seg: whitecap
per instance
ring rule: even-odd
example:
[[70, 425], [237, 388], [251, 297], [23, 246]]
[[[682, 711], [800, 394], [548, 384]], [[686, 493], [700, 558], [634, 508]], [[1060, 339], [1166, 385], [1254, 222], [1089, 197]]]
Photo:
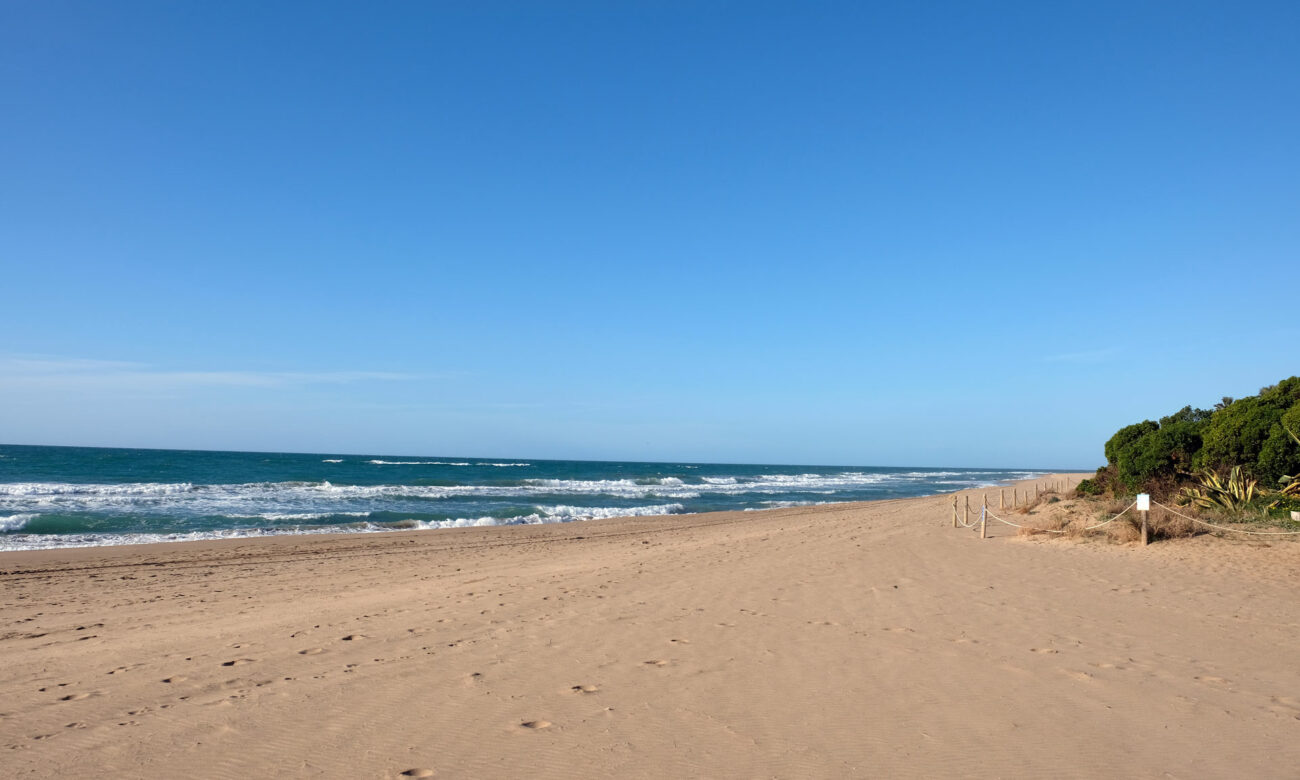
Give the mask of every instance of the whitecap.
[[47, 483], [9, 483], [0, 485], [0, 496], [31, 498], [62, 495], [125, 496], [162, 496], [188, 492], [194, 489], [193, 483], [135, 483], [113, 484]]
[[589, 519], [664, 515], [685, 513], [685, 506], [679, 503], [631, 507], [591, 507], [566, 505], [540, 506], [536, 508], [548, 517], [562, 517], [578, 519]]
[[367, 463], [378, 465], [433, 465], [456, 466], [468, 466], [473, 464], [466, 462], [419, 461], [388, 461], [377, 459], [367, 460]]
[[30, 520], [34, 519], [39, 515], [32, 513], [19, 513], [6, 516], [0, 516], [0, 532], [13, 532], [22, 529]]

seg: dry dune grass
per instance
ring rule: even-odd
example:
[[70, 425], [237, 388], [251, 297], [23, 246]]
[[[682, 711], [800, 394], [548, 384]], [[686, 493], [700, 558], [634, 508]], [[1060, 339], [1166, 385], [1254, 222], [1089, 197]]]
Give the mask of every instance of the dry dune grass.
[[[1130, 509], [1131, 502], [1123, 500], [1074, 497], [1044, 494], [1041, 499], [1016, 509], [1017, 520], [1027, 526], [1018, 530], [1019, 535], [1029, 537], [1051, 535], [1074, 539], [1091, 539], [1123, 544], [1141, 541], [1141, 518], [1139, 512]], [[1181, 539], [1214, 533], [1213, 529], [1156, 506], [1148, 515], [1148, 537], [1151, 541]], [[1223, 523], [1231, 521], [1198, 511], [1195, 507], [1179, 507], [1179, 513], [1213, 523]], [[1117, 520], [1106, 522], [1118, 516]]]

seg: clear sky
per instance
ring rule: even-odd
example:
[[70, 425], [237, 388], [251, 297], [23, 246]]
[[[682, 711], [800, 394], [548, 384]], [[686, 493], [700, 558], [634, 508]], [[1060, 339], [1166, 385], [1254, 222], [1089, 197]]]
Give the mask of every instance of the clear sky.
[[482, 456], [889, 465], [1096, 467], [1104, 440], [1120, 425], [1247, 393], [1300, 371], [1300, 2], [463, 2], [84, 2], [5, 0], [0, 17], [0, 442]]

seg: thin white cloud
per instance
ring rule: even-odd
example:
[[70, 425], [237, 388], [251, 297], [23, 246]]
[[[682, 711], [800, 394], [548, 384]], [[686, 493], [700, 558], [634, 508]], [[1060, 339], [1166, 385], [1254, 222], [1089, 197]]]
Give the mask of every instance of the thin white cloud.
[[0, 357], [0, 386], [38, 388], [145, 390], [152, 391], [210, 387], [281, 388], [328, 384], [345, 384], [376, 381], [401, 381], [417, 378], [404, 373], [350, 370], [314, 372], [225, 370], [170, 370], [139, 363], [75, 358], [21, 355]]

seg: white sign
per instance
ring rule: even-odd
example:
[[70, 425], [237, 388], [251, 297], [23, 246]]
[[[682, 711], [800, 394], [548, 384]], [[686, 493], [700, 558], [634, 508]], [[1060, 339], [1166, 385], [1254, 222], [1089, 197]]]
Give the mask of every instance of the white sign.
[[1150, 507], [1150, 498], [1149, 494], [1142, 493], [1137, 495], [1136, 500], [1136, 509], [1139, 511], [1149, 511]]

